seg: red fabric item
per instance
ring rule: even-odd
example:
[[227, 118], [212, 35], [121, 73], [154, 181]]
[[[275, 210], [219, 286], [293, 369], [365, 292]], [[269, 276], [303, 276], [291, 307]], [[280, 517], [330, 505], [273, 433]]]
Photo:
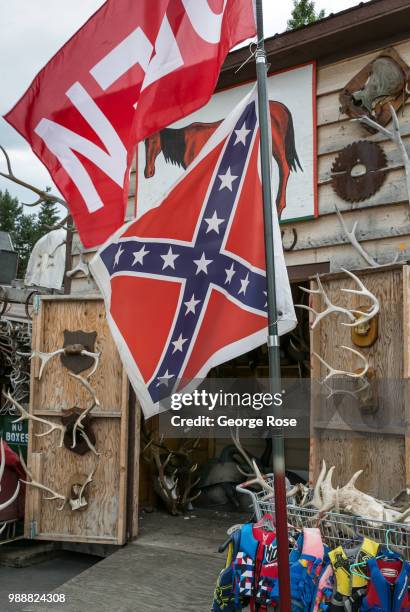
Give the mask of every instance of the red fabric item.
[[[25, 473], [18, 455], [3, 441], [6, 461], [4, 473], [0, 483], [0, 504], [5, 502], [13, 496], [20, 478], [25, 478]], [[20, 492], [16, 500], [6, 508], [0, 511], [0, 522], [15, 519], [19, 519], [24, 517], [25, 496], [25, 485], [20, 483]]]
[[3, 441], [5, 453], [6, 461], [6, 466], [7, 466], [16, 473], [18, 477], [24, 479], [26, 475], [24, 470], [21, 464], [20, 459], [17, 453], [10, 448], [7, 443]]
[[129, 185], [129, 172], [136, 142], [191, 113], [205, 104], [213, 93], [222, 64], [229, 50], [241, 41], [256, 34], [252, 0], [139, 0], [108, 0], [62, 48], [39, 73], [25, 94], [5, 118], [29, 143], [35, 153], [47, 167], [54, 181], [67, 201], [84, 246], [90, 247], [102, 244], [124, 221]]

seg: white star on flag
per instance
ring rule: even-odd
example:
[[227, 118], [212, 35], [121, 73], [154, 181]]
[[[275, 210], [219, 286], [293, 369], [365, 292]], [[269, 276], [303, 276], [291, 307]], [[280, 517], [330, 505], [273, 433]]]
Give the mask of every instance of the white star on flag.
[[121, 248], [121, 245], [119, 245], [119, 247], [115, 255], [114, 260], [114, 267], [118, 265], [119, 264], [119, 260], [124, 251], [125, 250]]
[[221, 181], [221, 186], [220, 184], [219, 190], [223, 190], [221, 189], [228, 188], [231, 192], [232, 190], [232, 183], [239, 177], [234, 175], [233, 174], [232, 176], [230, 167], [228, 167], [227, 172], [223, 175], [218, 175], [218, 177]]
[[157, 383], [157, 387], [164, 385], [168, 387], [170, 379], [175, 377], [171, 373], [170, 375], [168, 370], [167, 369], [165, 373], [163, 376], [159, 376], [158, 379], [160, 382]]
[[247, 288], [250, 282], [249, 279], [249, 272], [244, 279], [240, 280], [241, 286], [241, 287], [238, 293], [239, 294], [243, 293], [245, 296]]
[[196, 306], [200, 303], [200, 300], [195, 300], [195, 298], [194, 294], [193, 294], [190, 300], [191, 301], [184, 302], [184, 306], [185, 304], [187, 308], [185, 315], [186, 315], [191, 312], [191, 313], [195, 314], [195, 310]]
[[175, 261], [178, 256], [179, 258], [179, 254], [174, 254], [172, 250], [172, 247], [169, 247], [168, 253], [160, 256], [164, 262], [162, 270], [167, 269], [165, 268], [170, 267], [175, 270]]
[[143, 265], [143, 258], [151, 251], [145, 250], [145, 245], [143, 245], [140, 250], [133, 252], [134, 260], [132, 264], [133, 266], [137, 264], [139, 264]]
[[182, 332], [177, 340], [172, 342], [172, 343], [174, 346], [173, 354], [177, 351], [178, 351], [182, 352], [184, 343], [188, 341], [187, 337], [185, 340], [182, 336]]
[[236, 138], [234, 145], [241, 143], [246, 146], [246, 139], [251, 130], [246, 129], [245, 124], [245, 122], [242, 127], [238, 130], [235, 130]]
[[215, 231], [219, 236], [219, 225], [221, 225], [224, 221], [224, 219], [219, 219], [217, 216], [217, 212], [215, 211], [211, 218], [205, 218], [204, 220], [208, 225], [208, 229], [207, 227], [206, 234], [207, 234], [211, 231]]
[[204, 272], [206, 274], [208, 273], [207, 270], [208, 265], [214, 260], [207, 260], [205, 256], [205, 253], [203, 251], [201, 258], [198, 260], [193, 260], [197, 267], [196, 274], [196, 275], [200, 273], [200, 272]]
[[227, 277], [225, 281], [225, 284], [230, 284], [233, 277], [236, 272], [234, 269], [234, 265], [232, 261], [231, 267], [225, 270]]

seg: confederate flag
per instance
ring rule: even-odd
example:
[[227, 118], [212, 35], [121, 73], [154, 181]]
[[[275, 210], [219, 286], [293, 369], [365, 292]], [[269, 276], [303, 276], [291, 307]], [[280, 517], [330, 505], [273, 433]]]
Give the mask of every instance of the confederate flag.
[[[141, 218], [124, 226], [101, 248], [91, 263], [92, 272], [104, 296], [109, 323], [131, 382], [147, 418], [162, 410], [160, 403], [174, 391], [199, 383], [213, 367], [267, 342], [266, 280], [262, 196], [259, 153], [259, 132], [255, 89], [234, 110], [211, 136], [199, 155], [157, 208], [152, 209]], [[282, 249], [279, 227], [275, 209], [273, 220], [279, 333], [286, 333], [295, 326], [296, 320]]]
[[30, 144], [34, 152], [47, 167], [55, 183], [66, 199], [83, 243], [87, 247], [100, 245], [124, 223], [129, 183], [129, 172], [137, 142], [204, 105], [213, 93], [222, 64], [229, 50], [244, 39], [254, 36], [255, 28], [252, 0], [108, 0], [62, 48], [39, 73], [27, 91], [5, 118]]

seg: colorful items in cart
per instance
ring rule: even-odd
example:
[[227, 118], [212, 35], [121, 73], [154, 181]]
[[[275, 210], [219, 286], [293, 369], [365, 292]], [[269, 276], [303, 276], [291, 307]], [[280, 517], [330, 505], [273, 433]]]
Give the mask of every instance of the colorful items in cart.
[[[290, 554], [290, 567], [292, 612], [304, 611], [311, 612], [409, 612], [410, 608], [410, 564], [394, 552], [367, 538], [359, 545], [351, 549], [340, 546], [330, 552], [323, 543], [319, 529], [304, 528]], [[226, 566], [219, 576], [214, 595], [212, 612], [239, 612], [249, 605], [251, 612], [266, 612], [270, 609], [280, 608], [276, 541], [276, 534], [269, 525], [272, 517], [266, 517], [257, 524], [248, 523], [231, 535]]]
[[[279, 593], [276, 536], [275, 531], [267, 530], [261, 525], [248, 523], [231, 537], [227, 566], [220, 574], [214, 595], [213, 612], [223, 612], [240, 611], [250, 603], [251, 610], [263, 611], [270, 607], [277, 607], [279, 603]], [[319, 530], [306, 528], [300, 536], [296, 545], [290, 556], [292, 588], [292, 605], [294, 610], [320, 610], [321, 600], [330, 597], [331, 589], [327, 583], [321, 580], [322, 573], [328, 563], [327, 552], [322, 542]], [[233, 585], [229, 595], [229, 584]], [[311, 607], [317, 601], [316, 608]], [[318, 598], [319, 586], [321, 594]]]

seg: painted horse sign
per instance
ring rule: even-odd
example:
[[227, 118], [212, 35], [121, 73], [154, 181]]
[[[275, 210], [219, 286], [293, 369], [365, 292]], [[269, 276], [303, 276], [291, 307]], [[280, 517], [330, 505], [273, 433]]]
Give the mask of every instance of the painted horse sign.
[[[277, 210], [282, 221], [311, 217], [317, 214], [315, 187], [315, 111], [314, 64], [309, 64], [271, 76], [268, 81], [269, 88], [273, 168]], [[245, 85], [216, 93], [204, 108], [172, 126], [153, 134], [140, 144], [138, 155], [138, 174], [137, 211], [138, 217], [150, 209], [181, 175], [197, 155], [224, 118], [252, 85]]]

